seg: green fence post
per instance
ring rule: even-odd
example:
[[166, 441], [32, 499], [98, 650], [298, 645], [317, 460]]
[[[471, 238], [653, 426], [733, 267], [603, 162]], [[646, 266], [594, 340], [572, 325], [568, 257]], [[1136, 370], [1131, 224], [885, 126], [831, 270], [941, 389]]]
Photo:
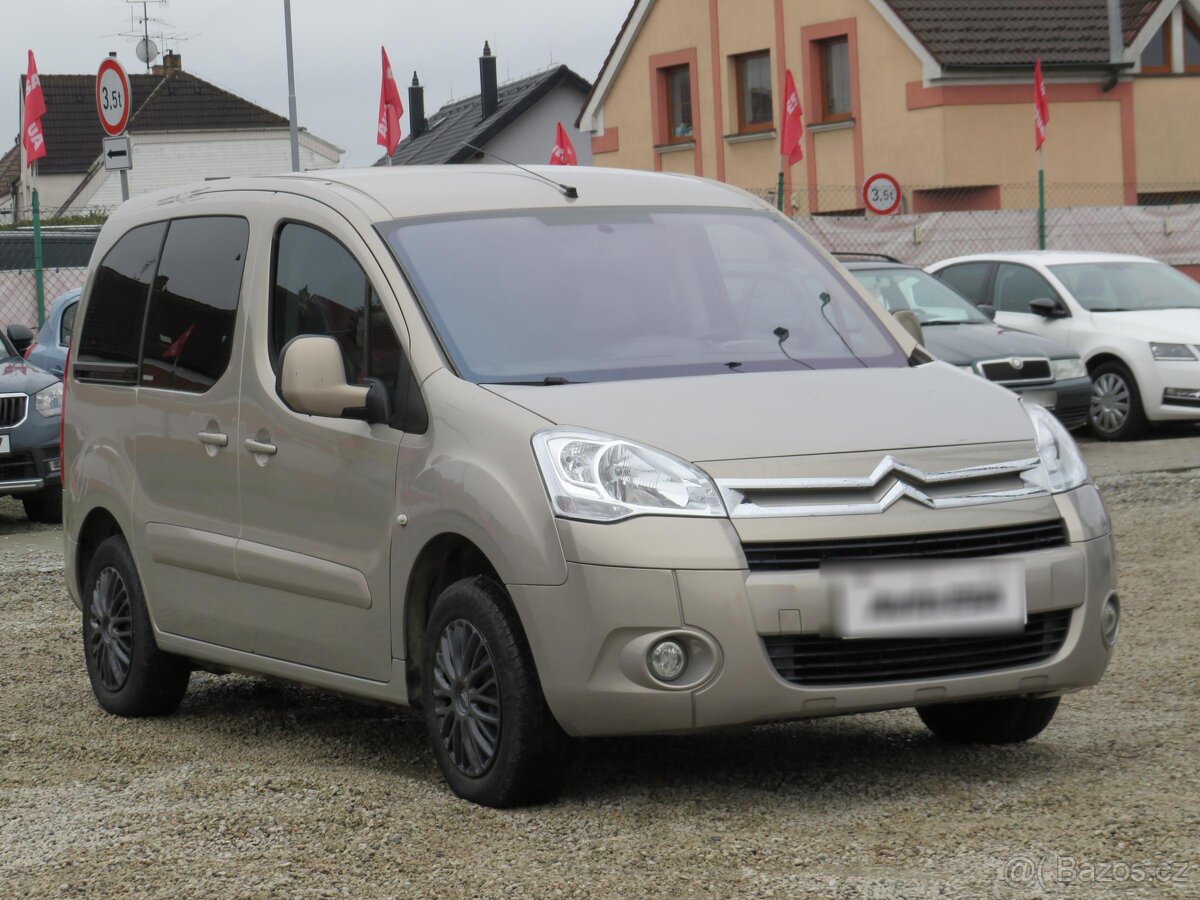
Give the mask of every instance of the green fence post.
[[1041, 149], [1039, 150], [1039, 178], [1038, 182], [1039, 198], [1039, 212], [1038, 217], [1039, 239], [1039, 250], [1045, 251], [1047, 246], [1046, 223], [1045, 181], [1044, 160]]
[[34, 187], [32, 194], [33, 237], [34, 249], [34, 260], [36, 291], [37, 320], [39, 329], [44, 323], [45, 314], [44, 297], [43, 267], [39, 200], [38, 191]]

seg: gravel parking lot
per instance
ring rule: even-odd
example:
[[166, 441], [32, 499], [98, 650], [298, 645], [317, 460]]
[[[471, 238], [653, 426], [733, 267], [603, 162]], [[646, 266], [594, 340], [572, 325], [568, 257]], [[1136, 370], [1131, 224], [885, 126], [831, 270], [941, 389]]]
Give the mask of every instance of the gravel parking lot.
[[[1200, 618], [1197, 614], [1200, 553], [1200, 469], [1101, 476], [1117, 531], [1126, 626], [1115, 662], [1099, 688], [1066, 698], [1050, 730], [1027, 746], [967, 750], [934, 741], [910, 710], [690, 737], [598, 740], [582, 744], [565, 796], [553, 806], [508, 812], [479, 809], [454, 798], [441, 782], [418, 717], [251, 678], [195, 674], [180, 713], [164, 720], [121, 720], [102, 713], [92, 698], [82, 662], [78, 615], [62, 587], [61, 556], [53, 537], [34, 534], [12, 501], [0, 501], [0, 878], [6, 896], [343, 896], [620, 895], [1025, 896], [1064, 885], [1135, 895], [1200, 895]], [[1194, 461], [1200, 466], [1200, 438], [1184, 437]], [[1139, 457], [1138, 444], [1117, 451]]]

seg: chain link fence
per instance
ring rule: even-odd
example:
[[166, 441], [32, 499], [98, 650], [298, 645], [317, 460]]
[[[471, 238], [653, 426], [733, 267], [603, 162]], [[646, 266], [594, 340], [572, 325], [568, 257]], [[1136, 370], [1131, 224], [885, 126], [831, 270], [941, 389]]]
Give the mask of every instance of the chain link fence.
[[[1038, 189], [1035, 183], [956, 188], [904, 187], [899, 212], [885, 217], [864, 212], [860, 192], [849, 186], [794, 187], [791, 196], [794, 219], [828, 250], [850, 254], [885, 254], [921, 267], [952, 257], [970, 254], [1035, 250], [1039, 247]], [[1047, 184], [1046, 247], [1053, 250], [1084, 250], [1145, 255], [1179, 266], [1200, 266], [1200, 189], [1195, 185], [1140, 185], [1136, 204], [1128, 204], [1123, 184]], [[774, 205], [775, 188], [752, 191]]]
[[[36, 331], [40, 324], [37, 302], [35, 260], [33, 233], [32, 227], [19, 226], [8, 230], [0, 230], [0, 328], [15, 323], [25, 324]], [[100, 225], [52, 225], [41, 228], [44, 313], [48, 313], [53, 299], [63, 293], [83, 285], [87, 266], [100, 229]]]

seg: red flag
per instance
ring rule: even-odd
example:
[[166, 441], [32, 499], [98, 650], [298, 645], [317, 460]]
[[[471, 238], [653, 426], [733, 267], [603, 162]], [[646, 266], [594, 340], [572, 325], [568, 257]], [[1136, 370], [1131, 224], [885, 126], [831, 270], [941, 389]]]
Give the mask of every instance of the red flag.
[[1043, 77], [1040, 58], [1035, 65], [1035, 149], [1041, 149], [1046, 139], [1047, 127], [1050, 121], [1050, 111], [1045, 83]]
[[562, 123], [558, 121], [556, 132], [556, 139], [549, 162], [553, 166], [577, 166], [577, 159], [576, 152]]
[[40, 119], [46, 112], [43, 94], [32, 51], [28, 51], [28, 67], [25, 85], [25, 97], [22, 126], [22, 138], [26, 155], [27, 165], [31, 165], [37, 160], [47, 155]]
[[401, 138], [400, 119], [404, 111], [399, 90], [394, 79], [385, 48], [381, 47], [382, 61], [382, 77], [377, 130], [377, 143], [385, 148], [389, 156], [393, 153]]
[[195, 329], [195, 324], [190, 324], [181, 335], [162, 352], [161, 358], [165, 360], [170, 359], [178, 360], [182, 353], [185, 346]]
[[787, 69], [785, 85], [785, 105], [781, 143], [781, 155], [785, 156], [789, 166], [799, 163], [803, 158], [803, 132], [802, 119], [803, 113], [792, 73]]

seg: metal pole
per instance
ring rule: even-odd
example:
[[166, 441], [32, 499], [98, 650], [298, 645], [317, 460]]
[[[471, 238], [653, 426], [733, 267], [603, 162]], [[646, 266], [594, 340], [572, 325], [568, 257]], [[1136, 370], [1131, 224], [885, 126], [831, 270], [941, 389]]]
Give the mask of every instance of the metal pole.
[[119, 171], [122, 199], [123, 203], [124, 202], [129, 200], [129, 191], [127, 171], [123, 169]]
[[1044, 251], [1047, 245], [1046, 232], [1046, 211], [1045, 188], [1044, 149], [1039, 148], [1039, 179], [1038, 183], [1039, 193], [1039, 211], [1038, 218], [1039, 240], [1039, 249]]
[[293, 51], [291, 17], [291, 5], [290, 0], [284, 0], [285, 31], [289, 101], [290, 144], [291, 152], [291, 168], [294, 173], [300, 170], [299, 150]]
[[34, 258], [37, 320], [39, 328], [44, 324], [45, 313], [42, 246], [41, 237], [39, 196], [37, 188], [37, 164], [35, 161], [33, 175], [32, 202], [32, 212], [34, 247]]
[[781, 160], [778, 178], [777, 193], [777, 208], [781, 213], [784, 209], [784, 162], [781, 154]]

